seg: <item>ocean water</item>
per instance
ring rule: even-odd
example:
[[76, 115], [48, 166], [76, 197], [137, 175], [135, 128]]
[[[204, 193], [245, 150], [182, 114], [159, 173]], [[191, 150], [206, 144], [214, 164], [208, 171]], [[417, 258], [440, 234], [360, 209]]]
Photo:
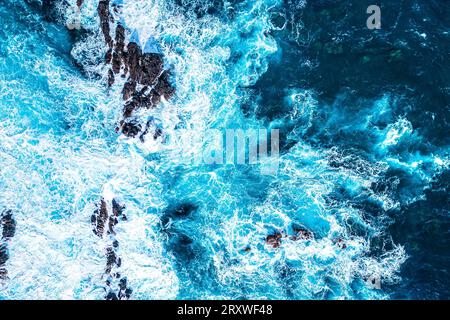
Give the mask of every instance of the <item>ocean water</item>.
[[[137, 117], [155, 122], [168, 137], [185, 127], [206, 135], [209, 129], [259, 128], [280, 129], [279, 171], [263, 176], [258, 165], [196, 165], [178, 162], [162, 139], [140, 141], [115, 132], [123, 113], [122, 89], [125, 79], [120, 78], [108, 88], [108, 65], [103, 62], [106, 50], [97, 12], [98, 0], [84, 0], [78, 16], [75, 0], [55, 1], [45, 7], [40, 0], [0, 0], [0, 213], [10, 209], [17, 224], [13, 238], [0, 240], [7, 247], [6, 278], [0, 281], [0, 299], [105, 299], [107, 291], [106, 249], [113, 239], [120, 243], [117, 253], [122, 259], [118, 271], [132, 289], [132, 299], [450, 299], [450, 198], [449, 194], [450, 48], [450, 2], [446, 0], [385, 1], [382, 5], [382, 29], [370, 31], [366, 26], [368, 1], [298, 0], [133, 0], [111, 1], [122, 9], [117, 15], [126, 27], [126, 42], [134, 32], [143, 47], [148, 39], [155, 39], [164, 56], [164, 66], [171, 70], [175, 95], [152, 110], [139, 110]], [[91, 216], [102, 199], [122, 203], [127, 219], [116, 224], [114, 236], [99, 238], [92, 231]], [[278, 232], [292, 236], [299, 227], [309, 230], [314, 237], [298, 241], [286, 236], [276, 249], [266, 243], [266, 237]], [[68, 30], [68, 21], [80, 20], [80, 29]], [[202, 148], [194, 145], [194, 153]]]

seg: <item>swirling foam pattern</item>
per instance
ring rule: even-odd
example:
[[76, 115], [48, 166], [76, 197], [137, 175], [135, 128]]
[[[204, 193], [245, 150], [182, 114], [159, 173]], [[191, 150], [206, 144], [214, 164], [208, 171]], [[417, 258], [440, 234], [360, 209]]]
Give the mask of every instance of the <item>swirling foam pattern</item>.
[[[131, 140], [114, 132], [122, 113], [122, 79], [107, 89], [107, 68], [102, 60], [106, 51], [99, 25], [96, 0], [85, 0], [81, 8], [81, 25], [86, 34], [71, 33], [63, 24], [74, 13], [61, 3], [59, 19], [44, 19], [39, 1], [5, 0], [0, 5], [0, 116], [0, 210], [12, 210], [17, 221], [16, 235], [8, 243], [8, 279], [0, 284], [0, 299], [104, 299], [105, 240], [93, 235], [90, 218], [100, 199], [119, 199], [126, 207], [127, 221], [119, 223], [114, 231], [120, 244], [121, 270], [134, 290], [131, 299], [384, 299], [392, 297], [410, 297], [409, 275], [402, 276], [402, 267], [418, 252], [408, 248], [409, 239], [394, 235], [399, 222], [420, 201], [431, 201], [429, 192], [436, 184], [446, 195], [447, 171], [450, 164], [447, 145], [427, 141], [426, 132], [417, 131], [407, 111], [402, 108], [404, 96], [388, 88], [373, 97], [350, 101], [345, 90], [324, 99], [321, 85], [300, 81], [286, 83], [292, 76], [279, 71], [287, 62], [312, 71], [295, 74], [296, 79], [320, 72], [321, 61], [309, 60], [306, 35], [308, 16], [300, 21], [301, 12], [313, 9], [333, 14], [334, 1], [321, 1], [243, 0], [239, 1], [123, 0], [121, 16], [128, 30], [137, 32], [142, 43], [154, 36], [163, 51], [165, 63], [172, 71], [176, 95], [153, 110], [140, 110], [138, 116], [155, 120], [169, 137], [178, 128], [192, 128], [201, 133], [211, 129], [267, 127], [282, 129], [282, 148], [278, 175], [262, 175], [256, 165], [216, 166], [179, 164], [159, 141]], [[297, 225], [313, 233], [312, 239], [297, 241], [287, 235], [278, 249], [266, 244], [266, 237], [276, 232], [292, 235]], [[448, 217], [448, 200], [437, 200], [444, 204], [434, 214]], [[448, 297], [448, 289], [425, 296]], [[448, 254], [441, 264], [448, 268]], [[371, 281], [380, 281], [381, 287], [374, 286]]]

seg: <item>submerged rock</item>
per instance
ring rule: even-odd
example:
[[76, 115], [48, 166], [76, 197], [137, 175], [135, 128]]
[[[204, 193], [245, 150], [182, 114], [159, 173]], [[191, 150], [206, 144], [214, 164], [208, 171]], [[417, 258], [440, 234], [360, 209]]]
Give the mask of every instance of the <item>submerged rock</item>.
[[152, 132], [152, 136], [153, 140], [156, 140], [164, 135], [164, 133], [162, 129], [158, 126], [155, 124], [153, 120], [148, 120], [150, 121], [147, 121], [144, 131], [142, 133], [139, 137], [142, 143], [144, 143], [146, 140], [148, 134]]
[[291, 237], [291, 240], [297, 241], [298, 240], [309, 240], [313, 239], [313, 233], [305, 228], [304, 227], [294, 226], [293, 229], [295, 235]]
[[293, 241], [306, 240], [310, 240], [314, 239], [314, 234], [309, 230], [301, 226], [295, 225], [291, 228], [295, 235], [288, 236], [288, 234], [283, 231], [284, 232], [281, 232], [277, 231], [272, 234], [268, 235], [266, 238], [266, 243], [274, 248], [278, 248], [281, 246], [283, 238], [287, 238]]
[[91, 221], [94, 227], [93, 232], [99, 237], [103, 237], [106, 222], [108, 218], [108, 214], [106, 206], [106, 203], [104, 199], [102, 199], [99, 207], [95, 210], [93, 215], [91, 217]]
[[[108, 233], [115, 234], [114, 227], [118, 224], [120, 217], [122, 220], [126, 220], [126, 218], [123, 214], [123, 210], [125, 209], [125, 205], [120, 205], [114, 198], [112, 201], [112, 215], [110, 215], [109, 220], [109, 229]], [[117, 245], [118, 247], [118, 242]]]

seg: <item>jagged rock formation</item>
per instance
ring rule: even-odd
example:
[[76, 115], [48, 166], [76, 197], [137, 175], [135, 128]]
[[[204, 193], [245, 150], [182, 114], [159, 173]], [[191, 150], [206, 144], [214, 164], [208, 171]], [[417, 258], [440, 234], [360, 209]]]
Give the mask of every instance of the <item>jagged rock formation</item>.
[[277, 248], [281, 246], [281, 240], [283, 237], [283, 235], [279, 232], [274, 232], [276, 233], [267, 236], [266, 239], [266, 243], [274, 248]]
[[305, 241], [314, 239], [314, 235], [311, 231], [307, 229], [302, 226], [294, 225], [292, 229], [293, 234], [289, 236], [286, 232], [275, 231], [274, 233], [268, 235], [265, 240], [266, 244], [274, 248], [279, 248], [282, 244], [283, 238], [288, 238], [293, 241]]
[[12, 214], [12, 210], [7, 210], [0, 215], [0, 227], [1, 231], [0, 250], [0, 280], [4, 280], [7, 279], [7, 275], [8, 273], [5, 267], [6, 262], [9, 258], [8, 249], [8, 243], [10, 239], [14, 237], [16, 229], [16, 222]]
[[105, 62], [111, 66], [108, 72], [108, 85], [111, 86], [115, 83], [117, 76], [127, 78], [122, 90], [124, 103], [123, 115], [124, 119], [120, 123], [119, 130], [127, 136], [132, 137], [140, 136], [143, 141], [143, 135], [139, 135], [142, 131], [148, 131], [149, 125], [145, 126], [145, 128], [136, 121], [130, 118], [135, 110], [142, 108], [150, 109], [155, 107], [160, 103], [162, 98], [167, 100], [171, 98], [175, 91], [169, 80], [170, 76], [170, 71], [164, 69], [164, 65], [163, 56], [159, 49], [158, 45], [154, 39], [150, 38], [142, 49], [136, 32], [135, 31], [126, 45], [126, 30], [123, 21], [118, 21], [116, 25], [114, 39], [111, 34], [111, 26], [114, 22], [113, 14], [118, 15], [120, 12], [120, 6], [114, 3], [110, 7], [110, 0], [100, 0], [98, 7], [98, 13], [100, 20], [101, 29], [108, 48], [105, 58]]
[[55, 5], [54, 0], [42, 0], [42, 9], [44, 13], [44, 15], [46, 19], [50, 19], [54, 18], [56, 14], [55, 8], [54, 4]]
[[8, 251], [7, 253], [7, 248], [6, 244], [2, 243], [0, 243], [0, 280], [3, 280], [7, 278], [7, 271], [5, 267], [4, 268], [5, 264], [9, 258]]
[[100, 204], [94, 212], [91, 219], [94, 234], [101, 238], [109, 236], [110, 243], [107, 245], [105, 255], [106, 255], [105, 276], [106, 276], [105, 287], [106, 294], [105, 297], [106, 300], [126, 300], [130, 298], [133, 290], [128, 285], [127, 278], [122, 276], [119, 271], [122, 264], [122, 261], [118, 254], [119, 248], [119, 243], [115, 238], [116, 233], [114, 228], [119, 222], [119, 220], [126, 221], [127, 219], [123, 212], [125, 207], [117, 202], [114, 198], [110, 204], [103, 199], [101, 199]]

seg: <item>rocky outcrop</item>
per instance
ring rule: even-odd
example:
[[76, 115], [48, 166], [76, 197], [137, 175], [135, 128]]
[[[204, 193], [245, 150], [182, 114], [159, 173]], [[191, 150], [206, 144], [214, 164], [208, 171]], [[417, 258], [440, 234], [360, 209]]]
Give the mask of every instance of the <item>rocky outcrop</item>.
[[281, 240], [283, 237], [283, 236], [280, 232], [276, 232], [272, 234], [267, 236], [266, 239], [266, 243], [274, 248], [277, 248], [281, 246]]
[[276, 231], [268, 235], [265, 240], [266, 244], [274, 248], [279, 248], [282, 244], [283, 238], [287, 238], [292, 241], [306, 241], [314, 239], [314, 234], [309, 230], [301, 226], [295, 225], [292, 228], [292, 232], [290, 236], [284, 232]]
[[113, 43], [112, 39], [110, 35], [110, 25], [113, 21], [109, 8], [110, 8], [110, 1], [108, 0], [100, 0], [99, 3], [97, 10], [100, 20], [100, 24], [103, 35], [106, 43], [110, 49], [111, 50]]
[[[149, 130], [149, 126], [140, 125], [135, 119], [130, 119], [135, 111], [141, 108], [151, 109], [156, 107], [160, 103], [162, 99], [168, 100], [174, 95], [175, 91], [174, 87], [170, 84], [170, 71], [164, 68], [164, 63], [163, 56], [155, 39], [150, 37], [142, 50], [137, 32], [131, 33], [128, 43], [126, 43], [127, 33], [124, 22], [120, 20], [116, 23], [115, 29], [114, 40], [111, 34], [111, 26], [114, 22], [114, 16], [120, 16], [120, 6], [113, 2], [110, 6], [110, 0], [100, 0], [98, 7], [98, 13], [100, 20], [101, 29], [108, 48], [105, 58], [105, 62], [111, 66], [108, 72], [108, 85], [111, 86], [115, 83], [117, 76], [127, 78], [122, 90], [124, 103], [123, 114], [124, 119], [120, 121], [118, 131], [131, 138], [140, 137], [142, 141], [143, 131]], [[155, 133], [154, 136], [161, 135]]]
[[108, 237], [108, 243], [105, 252], [106, 261], [104, 274], [106, 278], [105, 285], [105, 289], [106, 293], [105, 298], [107, 300], [125, 300], [131, 298], [132, 290], [128, 285], [127, 278], [122, 276], [120, 272], [120, 269], [122, 265], [122, 260], [119, 255], [119, 243], [115, 236], [116, 235], [115, 226], [121, 221], [126, 221], [127, 219], [124, 213], [125, 206], [114, 199], [109, 203], [103, 199], [101, 199], [100, 204], [94, 212], [91, 218], [94, 234], [100, 238]]
[[313, 239], [313, 233], [305, 228], [300, 226], [295, 226], [291, 229], [293, 229], [294, 235], [293, 235], [289, 238], [294, 241], [303, 240], [309, 240]]
[[166, 209], [160, 220], [161, 222], [162, 227], [164, 228], [172, 221], [188, 218], [190, 216], [197, 210], [198, 210], [198, 206], [192, 203], [188, 202], [184, 203], [182, 203], [176, 206], [170, 207]]
[[53, 0], [42, 0], [42, 10], [44, 14], [44, 18], [47, 20], [54, 20], [57, 16], [57, 14], [55, 6], [55, 1]]
[[7, 245], [3, 243], [0, 243], [0, 280], [4, 280], [7, 279], [7, 271], [5, 267], [5, 265], [9, 258]]
[[0, 280], [4, 280], [7, 279], [7, 275], [8, 273], [5, 265], [9, 258], [8, 247], [9, 241], [14, 237], [16, 229], [16, 222], [14, 218], [11, 210], [7, 210], [0, 215], [0, 228], [1, 232], [0, 249]]
[[9, 240], [13, 237], [14, 237], [16, 229], [16, 222], [13, 217], [12, 212], [10, 209], [2, 214], [0, 221], [0, 223], [2, 227], [2, 236], [3, 240]]

